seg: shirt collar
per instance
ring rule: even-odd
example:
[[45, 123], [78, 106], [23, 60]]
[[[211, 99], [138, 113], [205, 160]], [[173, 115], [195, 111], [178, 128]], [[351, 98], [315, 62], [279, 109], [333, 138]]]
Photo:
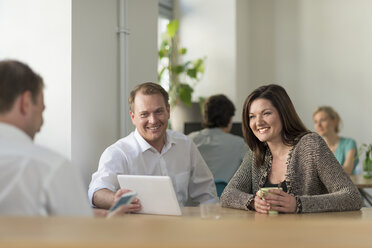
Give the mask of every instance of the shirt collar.
[[2, 122], [0, 122], [0, 137], [14, 141], [18, 141], [31, 143], [33, 142], [32, 140], [25, 132], [13, 125]]
[[[157, 150], [152, 146], [141, 136], [136, 128], [134, 132], [135, 139], [137, 140], [141, 150], [141, 152], [144, 152], [150, 149]], [[170, 149], [170, 148], [173, 144], [177, 144], [175, 140], [170, 134], [171, 131], [167, 130], [166, 133], [166, 141], [162, 151], [165, 152]]]

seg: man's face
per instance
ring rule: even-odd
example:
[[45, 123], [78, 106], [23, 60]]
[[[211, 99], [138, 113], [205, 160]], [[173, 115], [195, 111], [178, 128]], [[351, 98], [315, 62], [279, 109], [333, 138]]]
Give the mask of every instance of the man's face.
[[132, 122], [136, 127], [140, 135], [151, 145], [158, 150], [162, 148], [164, 144], [165, 140], [166, 131], [170, 114], [169, 105], [166, 104], [162, 95], [160, 94], [145, 95], [141, 92], [137, 92], [134, 103], [134, 112], [130, 112]]
[[44, 101], [43, 93], [42, 91], [38, 94], [36, 103], [35, 104], [32, 100], [31, 102], [28, 120], [27, 130], [27, 134], [33, 139], [36, 133], [39, 132], [43, 123], [43, 112], [45, 108]]

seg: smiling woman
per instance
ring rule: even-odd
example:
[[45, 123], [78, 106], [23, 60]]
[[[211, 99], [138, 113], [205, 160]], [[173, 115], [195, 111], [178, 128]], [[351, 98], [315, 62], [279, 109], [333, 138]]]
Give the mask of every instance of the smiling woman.
[[[259, 87], [248, 96], [245, 102], [243, 112], [243, 133], [246, 141], [252, 152], [247, 153], [239, 169], [226, 187], [221, 197], [222, 206], [256, 211], [260, 213], [268, 213], [272, 211], [291, 213], [336, 211], [357, 210], [361, 208], [361, 197], [357, 189], [348, 176], [342, 169], [325, 142], [318, 134], [308, 131], [297, 114], [295, 109], [288, 95], [283, 87], [273, 84]], [[264, 187], [276, 187], [276, 189], [270, 189], [268, 195], [263, 198], [256, 196], [257, 192]]]

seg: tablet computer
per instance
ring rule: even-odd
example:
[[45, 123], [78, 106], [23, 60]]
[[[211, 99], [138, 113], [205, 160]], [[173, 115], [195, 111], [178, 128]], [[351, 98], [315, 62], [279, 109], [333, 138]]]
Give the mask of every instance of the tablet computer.
[[140, 200], [142, 207], [141, 211], [139, 213], [151, 214], [168, 215], [182, 215], [181, 211], [173, 186], [172, 182], [169, 176], [156, 176], [134, 175], [118, 175], [117, 177], [121, 188], [129, 189], [134, 191], [138, 194], [136, 197]]

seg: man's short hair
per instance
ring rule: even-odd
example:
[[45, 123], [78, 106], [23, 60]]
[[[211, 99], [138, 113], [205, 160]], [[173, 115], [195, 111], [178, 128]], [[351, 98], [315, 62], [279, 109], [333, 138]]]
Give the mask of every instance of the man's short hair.
[[10, 110], [14, 103], [16, 98], [23, 93], [27, 91], [31, 92], [33, 102], [36, 103], [37, 102], [37, 98], [44, 85], [43, 80], [40, 76], [33, 71], [29, 66], [21, 62], [14, 60], [4, 60], [0, 62], [0, 113], [4, 113]]
[[169, 96], [167, 92], [158, 84], [150, 82], [146, 82], [136, 86], [134, 89], [130, 94], [128, 100], [130, 107], [130, 111], [134, 113], [134, 107], [135, 97], [138, 91], [139, 93], [139, 90], [142, 94], [147, 95], [161, 94], [163, 96], [164, 100], [166, 106], [169, 106]]
[[206, 128], [227, 127], [230, 121], [231, 117], [233, 117], [235, 113], [235, 107], [233, 103], [223, 94], [215, 95], [210, 97], [206, 100], [204, 104], [203, 127]]

